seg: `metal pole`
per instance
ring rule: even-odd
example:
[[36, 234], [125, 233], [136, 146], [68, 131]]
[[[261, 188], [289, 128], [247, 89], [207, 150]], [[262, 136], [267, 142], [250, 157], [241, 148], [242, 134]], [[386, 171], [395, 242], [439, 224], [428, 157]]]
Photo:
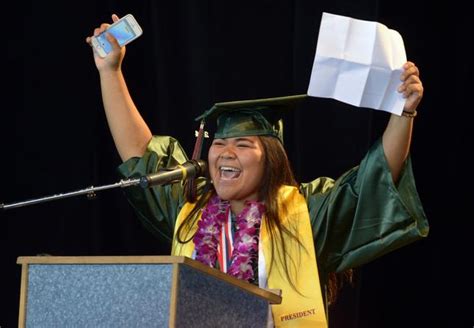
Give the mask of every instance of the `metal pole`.
[[61, 194], [57, 194], [40, 198], [19, 202], [8, 204], [0, 204], [0, 209], [6, 210], [45, 202], [70, 197], [86, 194], [89, 199], [95, 197], [95, 192], [98, 191], [120, 187], [123, 188], [141, 184], [140, 183], [140, 179], [129, 179], [127, 180], [121, 180], [117, 183], [96, 187], [92, 186], [87, 188], [76, 191]]

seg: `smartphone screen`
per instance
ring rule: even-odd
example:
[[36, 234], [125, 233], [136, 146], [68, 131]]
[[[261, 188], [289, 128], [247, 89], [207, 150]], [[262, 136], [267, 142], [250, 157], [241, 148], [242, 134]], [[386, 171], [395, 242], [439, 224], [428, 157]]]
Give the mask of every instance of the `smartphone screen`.
[[[107, 32], [113, 35], [117, 40], [120, 46], [124, 45], [128, 41], [134, 38], [136, 34], [126, 19], [122, 19], [116, 24], [107, 29]], [[106, 54], [113, 50], [111, 44], [106, 40], [105, 32], [96, 37]]]

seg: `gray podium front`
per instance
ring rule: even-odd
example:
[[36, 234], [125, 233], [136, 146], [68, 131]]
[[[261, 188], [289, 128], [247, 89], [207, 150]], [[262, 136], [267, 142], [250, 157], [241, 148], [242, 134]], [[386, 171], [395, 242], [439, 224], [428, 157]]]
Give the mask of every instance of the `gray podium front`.
[[237, 279], [185, 257], [163, 256], [117, 256], [95, 257], [71, 257], [40, 256], [36, 257], [19, 257], [17, 263], [22, 265], [19, 318], [19, 327], [181, 327], [266, 327], [269, 304], [281, 304], [281, 297], [274, 293]]

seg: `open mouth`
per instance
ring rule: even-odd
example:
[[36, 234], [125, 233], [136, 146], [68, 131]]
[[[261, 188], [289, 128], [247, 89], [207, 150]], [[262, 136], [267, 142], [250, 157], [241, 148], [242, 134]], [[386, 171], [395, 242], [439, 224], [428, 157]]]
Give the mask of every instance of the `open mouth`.
[[221, 166], [219, 169], [220, 173], [220, 177], [223, 179], [236, 179], [240, 176], [241, 172], [241, 170], [237, 168], [226, 166]]

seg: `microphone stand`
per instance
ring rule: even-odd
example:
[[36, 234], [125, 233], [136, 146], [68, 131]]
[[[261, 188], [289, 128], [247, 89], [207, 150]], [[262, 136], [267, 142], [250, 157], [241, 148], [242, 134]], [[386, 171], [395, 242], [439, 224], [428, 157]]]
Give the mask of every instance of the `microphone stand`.
[[138, 185], [140, 184], [141, 178], [136, 179], [120, 180], [119, 182], [112, 184], [101, 186], [96, 187], [92, 186], [87, 188], [76, 191], [66, 193], [62, 194], [57, 194], [40, 198], [19, 202], [8, 204], [0, 204], [0, 210], [4, 210], [16, 208], [55, 200], [70, 197], [86, 194], [88, 199], [92, 199], [96, 196], [95, 192], [98, 191], [120, 187], [123, 188]]
[[172, 168], [162, 169], [155, 173], [132, 179], [122, 180], [116, 183], [97, 187], [92, 186], [81, 190], [34, 199], [10, 204], [4, 204], [0, 203], [0, 210], [4, 210], [26, 206], [54, 200], [86, 194], [88, 199], [92, 199], [96, 196], [95, 191], [110, 189], [118, 187], [122, 188], [139, 185], [143, 188], [148, 188], [157, 185], [162, 185], [170, 183], [174, 183], [186, 178], [187, 174], [191, 177], [202, 174], [205, 170], [206, 166], [206, 162], [202, 160], [192, 160]]

